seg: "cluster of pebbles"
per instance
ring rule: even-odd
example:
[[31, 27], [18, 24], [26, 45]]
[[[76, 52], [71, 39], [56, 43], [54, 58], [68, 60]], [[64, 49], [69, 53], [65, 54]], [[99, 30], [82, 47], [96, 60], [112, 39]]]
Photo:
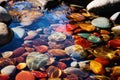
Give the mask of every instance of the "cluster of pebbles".
[[[119, 63], [120, 57], [120, 36], [119, 38], [120, 32], [120, 25], [115, 23], [115, 17], [117, 18], [118, 17], [113, 15], [110, 19], [105, 17], [96, 16], [94, 15], [92, 16], [87, 13], [84, 9], [80, 9], [75, 7], [69, 9], [73, 9], [68, 13], [70, 14], [66, 14], [66, 10], [70, 7], [62, 6], [50, 12], [47, 12], [42, 16], [37, 13], [33, 13], [33, 15], [29, 15], [28, 11], [24, 14], [27, 16], [25, 16], [21, 13], [24, 18], [21, 18], [24, 20], [25, 17], [29, 17], [30, 18], [26, 20], [32, 19], [32, 23], [28, 24], [30, 26], [23, 25], [24, 23], [16, 27], [16, 21], [13, 20], [13, 21], [10, 26], [12, 29], [15, 35], [14, 36], [14, 40], [11, 45], [9, 44], [1, 49], [0, 66], [0, 80], [120, 80], [120, 61]], [[32, 25], [30, 25], [30, 24], [36, 24], [38, 22], [45, 21], [43, 20], [47, 18], [46, 22], [42, 24], [48, 24], [48, 22], [47, 21], [49, 21], [49, 26], [39, 27], [42, 25], [37, 25], [37, 28]], [[19, 40], [19, 39], [23, 41], [19, 47], [17, 44], [15, 40]], [[13, 45], [17, 46], [15, 49], [9, 48], [13, 46], [15, 46]], [[23, 7], [22, 11], [27, 7], [22, 5]], [[38, 19], [38, 14], [40, 17], [40, 19]], [[17, 23], [21, 23], [19, 20]], [[51, 15], [50, 13], [54, 14], [55, 15]], [[30, 10], [29, 10], [30, 13], [32, 11]], [[46, 16], [46, 14], [50, 15]], [[32, 12], [34, 12], [33, 9]], [[11, 14], [12, 16], [12, 11]]]

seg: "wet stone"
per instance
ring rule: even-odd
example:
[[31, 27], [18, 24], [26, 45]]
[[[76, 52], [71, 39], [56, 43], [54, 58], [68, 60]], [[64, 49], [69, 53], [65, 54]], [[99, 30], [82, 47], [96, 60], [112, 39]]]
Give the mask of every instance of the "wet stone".
[[101, 39], [98, 37], [93, 35], [92, 37], [92, 35], [88, 37], [88, 41], [92, 42], [93, 43], [97, 43], [101, 42]]
[[67, 54], [76, 59], [81, 59], [85, 57], [86, 55], [86, 53], [84, 51], [82, 46], [78, 45], [71, 45], [73, 46], [66, 47], [65, 50]]
[[48, 61], [49, 57], [45, 54], [44, 54], [37, 52], [32, 52], [30, 53], [29, 53], [26, 59], [26, 63], [29, 69], [32, 70], [33, 70], [45, 67]]
[[53, 41], [51, 40], [56, 41], [64, 41], [66, 39], [66, 35], [62, 33], [58, 32], [53, 32], [48, 38], [48, 40], [49, 40]]
[[16, 69], [17, 68], [13, 65], [9, 65], [7, 66], [2, 69], [1, 70], [1, 74], [10, 75], [14, 73]]
[[7, 51], [2, 53], [1, 53], [3, 58], [8, 58], [13, 55], [13, 52], [11, 51]]
[[99, 17], [97, 18], [92, 20], [91, 24], [92, 22], [92, 26], [93, 25], [99, 28], [110, 28], [110, 24], [109, 19], [108, 19], [104, 17]]

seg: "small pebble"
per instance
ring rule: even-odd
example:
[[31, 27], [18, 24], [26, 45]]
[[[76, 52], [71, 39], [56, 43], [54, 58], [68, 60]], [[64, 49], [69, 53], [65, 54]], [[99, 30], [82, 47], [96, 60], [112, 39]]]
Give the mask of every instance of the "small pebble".
[[9, 65], [7, 66], [2, 69], [1, 70], [1, 74], [10, 75], [11, 75], [15, 72], [16, 68], [17, 67], [13, 65]]

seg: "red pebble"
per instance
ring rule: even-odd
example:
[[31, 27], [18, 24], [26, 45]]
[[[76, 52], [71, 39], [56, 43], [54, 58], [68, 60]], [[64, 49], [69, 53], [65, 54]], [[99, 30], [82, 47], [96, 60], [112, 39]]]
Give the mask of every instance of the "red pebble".
[[7, 75], [0, 74], [0, 80], [9, 80], [10, 77]]
[[92, 46], [92, 43], [87, 40], [82, 38], [79, 38], [75, 40], [75, 44], [81, 45], [83, 48], [88, 48]]
[[66, 64], [62, 62], [58, 62], [57, 67], [61, 69], [62, 70], [63, 70], [68, 66]]
[[98, 57], [94, 59], [96, 60], [95, 61], [99, 62], [100, 63], [105, 66], [108, 65], [109, 65], [110, 61], [107, 59], [103, 57]]
[[47, 77], [47, 73], [38, 71], [32, 71], [32, 74], [37, 78], [46, 78]]
[[108, 41], [108, 46], [114, 48], [120, 48], [120, 39], [115, 39]]
[[66, 30], [69, 31], [73, 30], [77, 28], [77, 26], [70, 24], [66, 24]]

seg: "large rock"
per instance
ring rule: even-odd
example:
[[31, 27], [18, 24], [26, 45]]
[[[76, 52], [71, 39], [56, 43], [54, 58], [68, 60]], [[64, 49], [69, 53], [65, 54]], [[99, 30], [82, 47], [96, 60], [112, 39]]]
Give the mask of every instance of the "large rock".
[[6, 27], [8, 26], [4, 23], [0, 22], [0, 46], [2, 46], [8, 43], [12, 40], [13, 36], [13, 33], [9, 27]]
[[6, 9], [1, 6], [0, 7], [0, 22], [4, 22], [5, 23], [8, 25], [11, 23], [12, 19], [10, 15], [8, 13]]

